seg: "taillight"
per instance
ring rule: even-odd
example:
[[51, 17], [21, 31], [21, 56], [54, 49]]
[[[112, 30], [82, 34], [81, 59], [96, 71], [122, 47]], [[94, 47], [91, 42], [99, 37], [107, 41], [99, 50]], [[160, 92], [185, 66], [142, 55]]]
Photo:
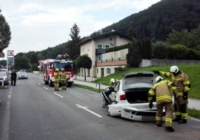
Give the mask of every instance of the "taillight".
[[127, 95], [124, 94], [120, 95], [120, 100], [126, 100], [126, 96]]

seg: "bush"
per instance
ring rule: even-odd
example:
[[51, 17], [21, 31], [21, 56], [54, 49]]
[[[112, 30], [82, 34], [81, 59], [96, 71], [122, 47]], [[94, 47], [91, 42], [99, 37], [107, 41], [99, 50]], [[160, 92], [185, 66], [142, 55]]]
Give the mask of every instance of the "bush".
[[188, 49], [188, 54], [187, 52], [186, 58], [189, 60], [199, 60], [200, 58], [200, 53], [197, 51], [192, 49]]
[[131, 67], [139, 67], [139, 63], [140, 64], [142, 60], [142, 56], [140, 54], [139, 48], [137, 44], [137, 41], [133, 40], [132, 43], [133, 44], [129, 46], [127, 56], [126, 54], [127, 64]]
[[158, 42], [153, 43], [153, 58], [162, 59], [170, 58], [169, 57], [169, 45], [167, 43], [160, 41], [156, 41]]
[[188, 48], [186, 46], [179, 44], [177, 44], [170, 47], [170, 56], [174, 58], [171, 59], [186, 59], [186, 57], [188, 53]]
[[112, 52], [124, 49], [128, 48], [130, 45], [130, 43], [123, 45], [110, 48], [106, 50], [106, 53], [111, 52]]

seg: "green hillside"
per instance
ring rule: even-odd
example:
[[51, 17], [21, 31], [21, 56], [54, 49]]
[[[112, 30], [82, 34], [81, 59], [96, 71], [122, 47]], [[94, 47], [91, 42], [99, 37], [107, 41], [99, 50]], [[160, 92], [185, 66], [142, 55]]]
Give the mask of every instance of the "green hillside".
[[[169, 33], [171, 33], [173, 29], [174, 30], [180, 31], [183, 29], [188, 29], [188, 32], [189, 31], [198, 27], [200, 23], [200, 1], [198, 0], [161, 0], [161, 1], [153, 5], [147, 9], [139, 12], [140, 13], [135, 13], [123, 19], [116, 23], [106, 27], [102, 29], [102, 32], [107, 32], [114, 28], [118, 31], [124, 34], [128, 34], [128, 30], [132, 28], [135, 34], [137, 38], [147, 38], [159, 40], [165, 40]], [[96, 32], [91, 35], [93, 35], [99, 32]]]
[[[185, 73], [189, 76], [189, 79], [191, 83], [192, 87], [189, 93], [189, 97], [192, 98], [200, 99], [200, 65], [178, 65], [179, 68]], [[170, 66], [156, 66], [158, 67], [154, 67], [138, 68], [133, 68], [129, 69], [126, 71], [120, 73], [114, 74], [108, 76], [103, 78], [99, 78], [99, 79], [94, 82], [96, 82], [108, 85], [111, 78], [121, 79], [123, 74], [125, 74], [129, 72], [147, 71], [157, 70], [162, 71], [169, 71]]]

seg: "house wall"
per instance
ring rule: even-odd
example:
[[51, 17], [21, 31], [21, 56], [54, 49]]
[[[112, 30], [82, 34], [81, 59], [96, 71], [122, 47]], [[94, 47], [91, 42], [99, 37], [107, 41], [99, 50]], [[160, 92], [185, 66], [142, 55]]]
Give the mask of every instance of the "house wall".
[[128, 39], [120, 36], [119, 35], [115, 35], [116, 41], [116, 46], [125, 45], [123, 44], [131, 43], [131, 40]]
[[[96, 76], [95, 72], [94, 74], [94, 68], [93, 68], [95, 65], [95, 61], [96, 59], [95, 54], [96, 56], [95, 52], [96, 50], [95, 46], [95, 42], [92, 40], [90, 41], [89, 41], [81, 45], [80, 48], [81, 51], [80, 52], [81, 54], [79, 55], [89, 54], [87, 55], [91, 58], [92, 62], [92, 68], [90, 70], [86, 70], [86, 76]], [[80, 69], [80, 75], [83, 76], [84, 76], [84, 72], [83, 69]]]
[[102, 68], [104, 72], [104, 76], [103, 77], [105, 77], [111, 74], [115, 73], [115, 68], [118, 68], [120, 66], [105, 66], [101, 67], [97, 67], [96, 70], [97, 76], [96, 74], [97, 78], [98, 78], [102, 77], [101, 73]]
[[119, 60], [120, 57], [120, 60], [126, 60], [126, 54], [128, 53], [128, 49], [122, 49], [124, 50], [114, 51], [116, 52], [111, 52], [103, 54], [102, 55], [102, 61], [107, 61], [105, 60], [109, 61], [113, 59], [114, 60]]

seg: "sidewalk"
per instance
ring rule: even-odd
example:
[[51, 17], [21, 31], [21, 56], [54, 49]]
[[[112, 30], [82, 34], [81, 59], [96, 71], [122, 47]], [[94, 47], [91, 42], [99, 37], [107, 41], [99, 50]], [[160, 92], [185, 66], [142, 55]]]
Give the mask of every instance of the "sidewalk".
[[[84, 77], [80, 76], [77, 76], [75, 80], [74, 81], [75, 84], [83, 85], [91, 87], [98, 89], [99, 89], [99, 84], [94, 83], [90, 82], [95, 80], [95, 78], [87, 77], [86, 76], [86, 81], [84, 81]], [[188, 99], [188, 108], [193, 109], [200, 110], [200, 100], [196, 99], [190, 99], [192, 98]], [[109, 86], [105, 85], [100, 84], [100, 89], [105, 89]]]
[[80, 76], [77, 76], [75, 80], [74, 78], [74, 83], [76, 84], [83, 85], [91, 87], [98, 89], [99, 89], [100, 86], [100, 89], [105, 89], [109, 86], [100, 84], [92, 83], [92, 81], [93, 81], [97, 78], [86, 77], [86, 81], [84, 81], [84, 77]]

